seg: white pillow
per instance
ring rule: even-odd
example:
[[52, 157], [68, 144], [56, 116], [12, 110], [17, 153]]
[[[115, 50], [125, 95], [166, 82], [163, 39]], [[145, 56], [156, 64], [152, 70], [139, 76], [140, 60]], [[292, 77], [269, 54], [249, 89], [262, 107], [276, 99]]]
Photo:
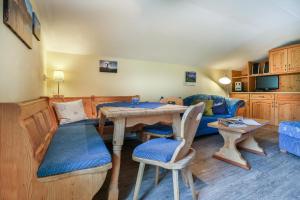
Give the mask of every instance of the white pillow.
[[82, 100], [78, 100], [76, 101], [60, 103], [53, 103], [57, 116], [61, 125], [83, 120], [86, 119], [87, 119], [87, 117], [85, 113], [83, 105]]

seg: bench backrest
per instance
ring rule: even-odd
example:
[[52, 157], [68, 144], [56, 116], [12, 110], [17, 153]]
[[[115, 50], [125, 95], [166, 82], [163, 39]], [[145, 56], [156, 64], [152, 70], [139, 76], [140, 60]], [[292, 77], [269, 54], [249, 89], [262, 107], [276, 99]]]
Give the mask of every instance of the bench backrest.
[[56, 130], [57, 126], [55, 119], [54, 114], [50, 108], [47, 98], [42, 98], [40, 99], [22, 103], [19, 104], [21, 110], [20, 121], [21, 125], [27, 130], [26, 133], [28, 136], [34, 154], [34, 158], [40, 163], [43, 158], [45, 153], [52, 138]]
[[[55, 114], [55, 110], [53, 108], [53, 103], [56, 102], [67, 102], [79, 100], [81, 99], [83, 102], [84, 109], [86, 114], [89, 119], [93, 119], [97, 118], [97, 111], [96, 107], [98, 104], [112, 102], [116, 102], [120, 101], [131, 102], [132, 98], [135, 97], [140, 97], [136, 95], [134, 96], [99, 96], [79, 97], [56, 97], [50, 98], [49, 102], [52, 109]], [[58, 122], [58, 120], [56, 117], [56, 121]]]

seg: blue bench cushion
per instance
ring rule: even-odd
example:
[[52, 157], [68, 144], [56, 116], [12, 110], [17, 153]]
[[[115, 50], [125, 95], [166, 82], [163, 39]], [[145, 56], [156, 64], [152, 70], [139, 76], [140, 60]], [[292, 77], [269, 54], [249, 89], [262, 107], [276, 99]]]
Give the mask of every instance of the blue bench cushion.
[[286, 122], [281, 122], [279, 125], [279, 133], [282, 134], [288, 135], [288, 136], [300, 139], [300, 121], [284, 121]]
[[138, 146], [134, 149], [133, 155], [136, 157], [151, 160], [159, 161], [164, 162], [166, 163], [170, 161], [176, 149], [180, 144], [183, 141], [171, 140], [173, 139], [160, 138], [156, 138], [158, 139], [153, 139]]
[[[60, 127], [70, 126], [79, 125], [92, 125], [96, 127], [100, 126], [99, 125], [99, 119], [87, 119], [79, 121], [66, 124], [60, 125]], [[108, 120], [105, 122], [105, 126], [108, 126], [113, 125], [113, 122]]]
[[144, 127], [144, 131], [160, 135], [164, 135], [164, 136], [168, 135], [172, 135], [173, 133], [173, 131], [172, 126], [170, 126], [162, 124], [154, 124], [156, 125], [152, 125], [146, 126]]
[[99, 135], [96, 129], [93, 125], [78, 125], [76, 126], [67, 126], [59, 127], [50, 144], [43, 161], [40, 166], [37, 173], [37, 177], [44, 177], [61, 174], [69, 172], [102, 166], [107, 164], [111, 162], [111, 157], [102, 139]]

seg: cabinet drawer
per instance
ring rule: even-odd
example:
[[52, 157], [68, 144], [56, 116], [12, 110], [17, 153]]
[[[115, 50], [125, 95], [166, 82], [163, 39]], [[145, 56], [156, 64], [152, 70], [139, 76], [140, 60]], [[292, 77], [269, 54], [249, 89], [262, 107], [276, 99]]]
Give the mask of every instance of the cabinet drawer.
[[263, 94], [251, 94], [250, 97], [252, 99], [268, 99], [272, 100], [276, 97], [275, 96], [274, 94], [267, 94], [261, 93]]
[[233, 93], [235, 94], [231, 94], [230, 97], [233, 98], [244, 100], [249, 100], [249, 94], [239, 94]]
[[279, 101], [287, 100], [288, 101], [300, 101], [300, 94], [277, 94], [276, 96], [276, 100]]

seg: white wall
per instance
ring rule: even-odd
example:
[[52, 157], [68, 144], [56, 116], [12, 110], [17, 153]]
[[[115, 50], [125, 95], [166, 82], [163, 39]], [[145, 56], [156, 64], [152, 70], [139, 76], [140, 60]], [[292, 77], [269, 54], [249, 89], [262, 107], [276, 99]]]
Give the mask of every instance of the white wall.
[[[43, 49], [42, 42], [38, 42], [32, 35], [33, 45], [32, 50], [28, 49], [21, 41], [1, 20], [0, 25], [0, 102], [11, 102], [22, 101], [40, 97], [45, 94], [46, 90], [46, 82], [43, 81], [43, 75], [46, 71], [43, 66], [44, 66], [44, 54]], [[0, 0], [0, 16], [3, 17], [3, 0]]]
[[[116, 58], [106, 58], [94, 55], [84, 55], [66, 54], [54, 52], [47, 52], [48, 82], [48, 95], [52, 95], [57, 93], [57, 85], [52, 79], [52, 74], [55, 69], [60, 69], [65, 71], [65, 80], [61, 89], [62, 94], [66, 96], [78, 96], [101, 95], [105, 96], [110, 95], [141, 95], [143, 100], [157, 100], [162, 96], [176, 96], [185, 97], [193, 94], [202, 93], [225, 95], [223, 90], [211, 77], [216, 74], [223, 75], [218, 70], [209, 71], [201, 71], [199, 67], [190, 67], [179, 65], [153, 62], [145, 61]], [[118, 61], [118, 73], [99, 73], [99, 59], [109, 59]], [[197, 82], [196, 86], [186, 86], [184, 83], [184, 75], [185, 71], [197, 71]]]

